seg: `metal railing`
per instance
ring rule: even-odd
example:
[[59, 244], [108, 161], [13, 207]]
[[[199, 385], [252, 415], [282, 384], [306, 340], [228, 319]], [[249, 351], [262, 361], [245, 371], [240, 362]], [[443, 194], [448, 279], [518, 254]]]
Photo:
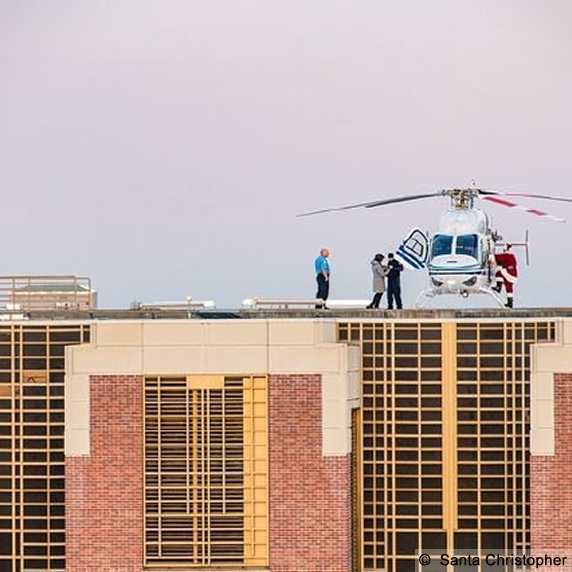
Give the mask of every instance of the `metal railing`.
[[326, 307], [334, 309], [363, 309], [369, 304], [369, 300], [360, 300], [356, 299], [348, 300], [328, 300], [325, 302], [321, 299], [262, 299], [257, 297], [254, 297], [243, 300], [242, 305], [243, 309], [252, 310], [267, 309], [278, 310], [323, 309]]
[[134, 302], [130, 305], [132, 310], [146, 310], [150, 311], [159, 310], [186, 310], [184, 311], [207, 309], [215, 309], [216, 305], [214, 301], [210, 300], [206, 300], [202, 301], [193, 299], [191, 296], [188, 296], [185, 301], [171, 301], [149, 302]]
[[0, 311], [4, 313], [9, 312], [23, 312], [53, 310], [89, 310], [97, 307], [97, 295], [92, 286], [90, 278], [67, 275], [55, 276], [29, 275], [31, 276], [0, 276]]
[[255, 297], [243, 300], [242, 305], [244, 309], [255, 309], [253, 310], [264, 309], [323, 309], [326, 304], [322, 299], [262, 299]]

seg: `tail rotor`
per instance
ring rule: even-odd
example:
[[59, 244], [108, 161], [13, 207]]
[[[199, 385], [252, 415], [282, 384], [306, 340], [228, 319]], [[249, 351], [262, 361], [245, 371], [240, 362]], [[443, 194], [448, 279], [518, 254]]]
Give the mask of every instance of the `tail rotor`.
[[530, 257], [529, 248], [530, 244], [529, 237], [529, 231], [527, 228], [525, 231], [525, 237], [523, 242], [513, 242], [509, 243], [503, 242], [496, 243], [496, 246], [499, 247], [505, 246], [509, 244], [514, 247], [524, 247], [526, 265], [529, 266], [530, 264]]

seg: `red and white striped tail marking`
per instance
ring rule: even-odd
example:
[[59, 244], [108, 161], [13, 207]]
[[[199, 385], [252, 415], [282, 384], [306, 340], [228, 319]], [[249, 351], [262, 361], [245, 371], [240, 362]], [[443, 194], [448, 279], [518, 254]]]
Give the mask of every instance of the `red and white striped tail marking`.
[[535, 216], [541, 217], [546, 219], [564, 223], [566, 219], [559, 218], [541, 210], [528, 208], [513, 202], [504, 198], [496, 196], [487, 195], [482, 197], [483, 200], [491, 202], [509, 208], [514, 208], [515, 210], [519, 210]]

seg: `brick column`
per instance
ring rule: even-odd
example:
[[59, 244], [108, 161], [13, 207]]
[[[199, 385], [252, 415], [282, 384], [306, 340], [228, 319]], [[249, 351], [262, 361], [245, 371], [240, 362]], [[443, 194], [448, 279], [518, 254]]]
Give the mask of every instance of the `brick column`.
[[272, 572], [350, 572], [352, 547], [351, 496], [351, 465], [349, 456], [322, 457], [322, 407], [320, 375], [271, 375], [269, 381], [269, 432], [270, 460], [269, 471], [270, 519], [270, 568]]
[[141, 572], [143, 553], [143, 502], [142, 377], [133, 375], [126, 376], [113, 375], [109, 376], [90, 376], [90, 457], [67, 457], [66, 465], [66, 572]]
[[561, 556], [568, 555], [567, 566], [558, 569], [572, 570], [572, 374], [554, 374], [555, 456], [531, 456], [531, 554], [535, 556], [540, 555]]

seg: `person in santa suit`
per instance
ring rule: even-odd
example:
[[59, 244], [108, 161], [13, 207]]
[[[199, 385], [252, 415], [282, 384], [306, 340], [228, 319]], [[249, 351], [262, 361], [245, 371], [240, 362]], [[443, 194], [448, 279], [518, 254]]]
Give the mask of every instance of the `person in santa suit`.
[[498, 292], [502, 291], [502, 286], [504, 285], [507, 297], [506, 307], [513, 308], [513, 303], [514, 285], [518, 279], [517, 262], [516, 256], [512, 253], [512, 245], [507, 244], [503, 252], [494, 255], [497, 267], [496, 278], [496, 286], [493, 288]]

